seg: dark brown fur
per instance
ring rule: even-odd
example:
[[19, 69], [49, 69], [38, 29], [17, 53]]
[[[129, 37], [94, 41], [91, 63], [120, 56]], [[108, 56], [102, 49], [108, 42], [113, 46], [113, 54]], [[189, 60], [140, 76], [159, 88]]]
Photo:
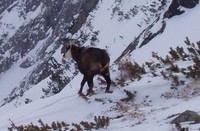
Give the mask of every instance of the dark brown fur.
[[97, 48], [90, 48], [82, 47], [78, 47], [74, 45], [69, 45], [66, 47], [66, 51], [65, 53], [69, 50], [71, 50], [71, 53], [72, 57], [76, 62], [81, 73], [84, 75], [82, 80], [80, 89], [78, 93], [81, 95], [82, 95], [82, 93], [83, 87], [86, 81], [87, 81], [89, 88], [87, 95], [93, 93], [93, 77], [98, 74], [103, 76], [105, 79], [107, 83], [107, 85], [106, 92], [109, 93], [110, 92], [111, 78], [110, 80], [109, 65], [110, 60], [109, 56], [105, 50]]

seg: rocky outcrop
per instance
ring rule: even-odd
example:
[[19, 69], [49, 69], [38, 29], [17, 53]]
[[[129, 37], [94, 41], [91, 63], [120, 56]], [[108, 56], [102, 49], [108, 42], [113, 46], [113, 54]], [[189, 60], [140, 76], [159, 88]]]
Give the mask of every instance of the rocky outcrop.
[[180, 2], [180, 6], [187, 8], [194, 8], [199, 2], [199, 0], [179, 0]]
[[89, 14], [89, 12], [91, 12], [96, 6], [99, 1], [100, 0], [86, 0], [84, 4], [82, 6], [79, 14], [78, 17], [73, 20], [72, 25], [68, 30], [68, 32], [72, 34], [72, 35], [78, 31], [81, 27], [82, 25], [86, 20]]
[[167, 11], [165, 12], [164, 17], [166, 18], [170, 18], [176, 15], [180, 15], [184, 13], [184, 11], [179, 9], [179, 7], [192, 8], [194, 8], [199, 2], [199, 0], [172, 0], [172, 2], [169, 7]]
[[[68, 0], [28, 0], [21, 1], [13, 0], [2, 0], [0, 3], [0, 20], [0, 27], [5, 25], [6, 30], [10, 29], [11, 30], [0, 35], [0, 75], [10, 69], [14, 63], [16, 63], [20, 60], [21, 62], [20, 67], [26, 69], [31, 67], [32, 69], [25, 78], [21, 81], [20, 85], [16, 85], [16, 86], [8, 97], [3, 100], [2, 105], [11, 101], [15, 98], [22, 95], [27, 90], [33, 85], [38, 83], [44, 79], [57, 72], [51, 70], [55, 70], [51, 66], [51, 58], [54, 53], [62, 44], [57, 40], [66, 36], [66, 34], [70, 31], [74, 33], [79, 30], [89, 14], [96, 6], [99, 0], [80, 0], [76, 1]], [[4, 14], [13, 13], [12, 12], [20, 16], [15, 16], [21, 20], [16, 22], [20, 23], [15, 25], [15, 22], [9, 22], [12, 24], [6, 25], [7, 21], [6, 20], [4, 24], [1, 20], [5, 17]], [[61, 88], [65, 86], [67, 82], [63, 83]]]
[[193, 111], [187, 110], [185, 111], [178, 116], [169, 123], [174, 124], [184, 122], [192, 122], [194, 124], [200, 123], [200, 115], [197, 115], [199, 114]]

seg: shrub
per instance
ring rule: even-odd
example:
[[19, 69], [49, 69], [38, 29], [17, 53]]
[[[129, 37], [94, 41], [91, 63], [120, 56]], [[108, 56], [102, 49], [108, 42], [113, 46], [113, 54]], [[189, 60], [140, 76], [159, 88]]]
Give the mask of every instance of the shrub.
[[133, 100], [136, 96], [137, 91], [136, 93], [136, 91], [134, 92], [133, 93], [125, 89], [124, 90], [125, 94], [126, 92], [127, 97], [119, 100], [122, 100], [120, 101], [127, 102]]
[[134, 61], [134, 65], [131, 61], [125, 60], [127, 61], [121, 62], [118, 64], [119, 66], [118, 70], [119, 69], [121, 73], [120, 77], [122, 77], [120, 78], [124, 80], [129, 79], [136, 79], [140, 80], [141, 79], [141, 75], [144, 74], [145, 74], [145, 69], [135, 62]]
[[[68, 130], [73, 131], [80, 131], [87, 130], [98, 129], [105, 128], [109, 125], [110, 119], [109, 117], [103, 116], [94, 116], [94, 122], [81, 121], [79, 124], [74, 123], [70, 124], [67, 124], [67, 123], [63, 121], [62, 122], [56, 121], [58, 122], [53, 121], [51, 125], [45, 124], [40, 118], [38, 121], [40, 125], [40, 126], [32, 124], [33, 123], [24, 126], [24, 125], [17, 126], [14, 122], [10, 120], [11, 124], [11, 127], [8, 127], [8, 130], [11, 131], [17, 130], [18, 131], [58, 131], [64, 131]], [[71, 129], [69, 128], [72, 127]]]

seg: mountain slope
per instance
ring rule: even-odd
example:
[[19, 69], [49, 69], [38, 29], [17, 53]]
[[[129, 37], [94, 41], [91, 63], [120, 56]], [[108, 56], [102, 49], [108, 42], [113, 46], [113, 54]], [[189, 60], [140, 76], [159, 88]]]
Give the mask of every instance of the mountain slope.
[[[11, 85], [8, 84], [0, 86], [3, 91], [5, 89], [1, 95], [1, 99], [5, 98], [1, 103], [2, 106], [9, 102], [16, 98], [16, 99], [22, 95], [34, 85], [38, 84], [39, 82], [48, 77], [52, 74], [51, 63], [51, 58], [55, 51], [57, 49], [62, 46], [58, 39], [64, 37], [71, 26], [71, 23], [73, 20], [74, 15], [78, 14], [82, 10], [86, 10], [84, 15], [88, 15], [88, 14], [96, 5], [98, 1], [96, 0], [92, 2], [84, 1], [77, 1], [77, 2], [69, 0], [65, 1], [59, 1], [59, 2], [52, 0], [51, 2], [41, 1], [13, 1], [9, 3], [8, 8], [6, 5], [3, 11], [2, 9], [1, 20], [1, 29], [2, 27], [1, 38], [2, 42], [0, 46], [1, 46], [1, 67], [0, 72], [3, 79], [9, 79], [7, 80], [2, 80], [2, 82], [7, 82], [10, 78], [10, 76], [14, 76], [20, 79], [11, 82]], [[13, 74], [8, 70], [20, 70], [24, 72], [22, 76], [18, 77], [17, 73]], [[7, 4], [6, 1], [2, 1], [2, 4]], [[83, 23], [85, 21], [80, 21], [79, 24]], [[66, 82], [63, 83], [66, 85]], [[16, 19], [16, 21], [12, 20]], [[19, 19], [14, 18], [16, 17]]]
[[[98, 2], [97, 6], [89, 15], [86, 21], [76, 33], [73, 32], [74, 29], [72, 25], [71, 32], [63, 32], [63, 35], [54, 34], [53, 27], [46, 30], [45, 37], [37, 42], [37, 44], [22, 57], [17, 54], [19, 58], [10, 69], [1, 75], [0, 79], [2, 91], [0, 97], [2, 101], [0, 111], [0, 130], [6, 130], [11, 124], [9, 119], [13, 121], [16, 125], [33, 123], [39, 125], [38, 119], [42, 119], [45, 123], [50, 123], [53, 121], [65, 121], [68, 123], [78, 123], [83, 120], [88, 121], [92, 121], [95, 116], [108, 116], [111, 120], [109, 125], [105, 130], [150, 130], [175, 130], [174, 125], [169, 124], [170, 120], [169, 116], [182, 112], [189, 109], [199, 112], [198, 103], [199, 95], [192, 96], [189, 89], [187, 94], [176, 98], [187, 86], [194, 85], [198, 88], [198, 84], [192, 83], [190, 79], [185, 79], [182, 75], [181, 77], [186, 81], [186, 85], [184, 85], [175, 90], [170, 89], [171, 85], [170, 81], [165, 80], [161, 77], [152, 77], [151, 72], [143, 75], [141, 81], [133, 80], [126, 80], [124, 88], [119, 85], [111, 87], [113, 94], [105, 94], [103, 85], [101, 84], [98, 76], [94, 78], [95, 90], [95, 94], [85, 99], [77, 95], [82, 77], [70, 60], [66, 62], [62, 60], [61, 50], [62, 46], [57, 40], [61, 37], [66, 37], [79, 40], [81, 45], [88, 46], [94, 46], [107, 49], [111, 58], [111, 78], [116, 84], [121, 75], [115, 60], [127, 60], [134, 61], [142, 65], [144, 62], [152, 60], [152, 51], [158, 52], [163, 57], [167, 55], [170, 47], [174, 48], [178, 45], [186, 48], [184, 41], [187, 36], [194, 43], [199, 40], [198, 35], [199, 25], [198, 27], [199, 15], [199, 5], [192, 9], [181, 8], [186, 11], [184, 14], [167, 19], [162, 18], [171, 1], [167, 1], [163, 5], [161, 1], [150, 0], [138, 1], [103, 0]], [[53, 81], [52, 75], [61, 72], [62, 76], [54, 75], [71, 81], [58, 93], [54, 95], [49, 84]], [[136, 92], [134, 99], [128, 103], [120, 101], [127, 96], [123, 89], [125, 89], [131, 92]], [[48, 63], [46, 68], [50, 68], [51, 74], [45, 75], [42, 69], [47, 69], [39, 63]], [[30, 15], [26, 14], [27, 18], [32, 18], [41, 11], [37, 11]], [[192, 61], [186, 62], [177, 62], [182, 66], [187, 66]], [[163, 97], [165, 93], [173, 94], [170, 99]], [[197, 130], [200, 125], [192, 125], [189, 129]], [[45, 78], [36, 79], [42, 74]], [[64, 29], [60, 27], [55, 28], [58, 31]], [[4, 51], [5, 58], [11, 54], [7, 54]], [[157, 34], [152, 40], [152, 34]], [[43, 91], [50, 89], [47, 94]], [[84, 93], [88, 87], [84, 86]], [[76, 2], [74, 4], [80, 8], [81, 4], [78, 6]], [[74, 24], [79, 16], [77, 14]], [[47, 54], [39, 54], [43, 52], [47, 52]], [[160, 32], [163, 26], [164, 31]], [[7, 36], [11, 37], [12, 32]], [[29, 61], [22, 65], [24, 61]], [[44, 9], [38, 6], [38, 9]], [[148, 43], [144, 44], [146, 39]], [[5, 44], [1, 44], [5, 48]], [[34, 33], [34, 30], [29, 31]], [[42, 61], [41, 58], [46, 60]]]

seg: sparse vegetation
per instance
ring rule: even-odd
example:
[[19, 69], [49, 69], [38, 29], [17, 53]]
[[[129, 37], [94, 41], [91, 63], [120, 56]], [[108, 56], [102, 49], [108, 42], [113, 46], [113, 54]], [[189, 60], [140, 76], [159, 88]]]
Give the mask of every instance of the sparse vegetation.
[[60, 122], [56, 121], [58, 122], [53, 121], [50, 125], [46, 123], [44, 123], [40, 118], [38, 121], [39, 125], [36, 125], [32, 123], [27, 125], [23, 125], [17, 126], [14, 122], [10, 120], [11, 125], [12, 126], [7, 129], [10, 131], [15, 131], [13, 130], [22, 131], [64, 131], [68, 130], [73, 131], [80, 131], [87, 130], [91, 131], [93, 129], [98, 129], [105, 128], [109, 125], [110, 119], [109, 117], [103, 116], [94, 116], [94, 122], [81, 121], [79, 124], [75, 123], [69, 124], [63, 121]]
[[127, 60], [123, 62], [121, 62], [120, 61], [119, 66], [118, 70], [119, 69], [121, 73], [121, 76], [120, 76], [122, 80], [133, 79], [141, 80], [139, 79], [141, 79], [141, 75], [144, 74], [145, 74], [145, 70], [144, 67], [140, 66], [138, 63], [134, 62], [134, 64], [131, 62]]
[[[147, 61], [141, 66], [135, 62], [134, 63], [134, 64], [130, 61], [127, 60], [118, 64], [119, 65], [120, 75], [120, 79], [118, 79], [118, 85], [122, 86], [122, 87], [126, 85], [126, 80], [128, 79], [133, 80], [138, 79], [136, 80], [140, 80], [144, 74], [148, 73], [152, 74], [153, 77], [162, 76], [165, 80], [169, 80], [173, 82], [171, 84], [172, 88], [174, 88], [178, 86], [183, 85], [185, 84], [185, 80], [179, 78], [180, 74], [182, 74], [186, 79], [190, 78], [195, 79], [200, 77], [200, 56], [199, 58], [200, 52], [200, 41], [195, 44], [190, 42], [190, 40], [186, 37], [185, 43], [187, 47], [186, 46], [187, 51], [185, 51], [183, 47], [178, 46], [175, 48], [170, 47], [170, 50], [168, 55], [164, 58], [160, 56], [155, 52], [152, 52], [152, 57], [157, 61], [159, 62], [151, 61]], [[192, 64], [186, 67], [179, 67], [178, 62], [181, 61], [190, 61], [194, 64]], [[162, 69], [161, 71], [159, 70]]]
[[125, 89], [124, 90], [125, 94], [126, 92], [127, 97], [122, 99], [119, 99], [124, 102], [128, 102], [134, 99], [136, 95], [137, 92], [135, 90], [133, 93]]
[[[199, 56], [200, 52], [200, 42], [197, 42], [195, 46], [195, 44], [190, 42], [190, 41], [186, 36], [186, 40], [184, 41], [187, 47], [187, 52], [181, 47], [177, 46], [175, 49], [171, 48], [170, 47], [169, 55], [166, 56], [166, 58], [163, 58], [159, 56], [155, 53], [152, 53], [152, 56], [157, 59], [160, 63], [160, 65], [163, 65], [164, 71], [163, 69], [160, 73], [163, 78], [167, 80], [171, 80], [172, 82], [172, 86], [175, 87], [179, 86], [180, 85], [184, 85], [184, 80], [180, 80], [177, 74], [179, 73], [183, 74], [186, 78], [190, 78], [195, 79], [199, 77], [200, 75], [200, 60]], [[193, 65], [190, 65], [186, 67], [180, 68], [176, 63], [179, 61], [187, 61], [185, 60], [193, 62]], [[156, 63], [154, 62], [150, 63], [146, 62], [147, 67], [151, 68], [149, 69], [151, 70], [156, 70], [157, 68]], [[152, 69], [152, 67], [156, 67], [154, 68]]]

